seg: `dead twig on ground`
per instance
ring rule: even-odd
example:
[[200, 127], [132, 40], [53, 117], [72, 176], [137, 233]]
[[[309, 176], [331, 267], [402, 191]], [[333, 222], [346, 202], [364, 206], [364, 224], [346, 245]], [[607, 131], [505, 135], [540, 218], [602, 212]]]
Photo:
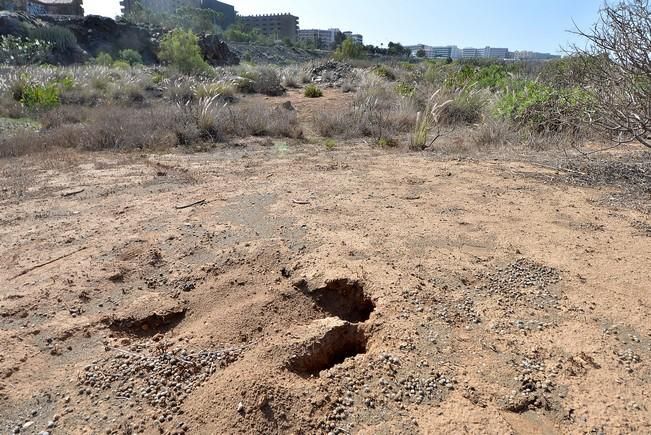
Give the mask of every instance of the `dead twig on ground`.
[[205, 205], [207, 202], [206, 198], [193, 203], [185, 205], [175, 207], [176, 210], [180, 210], [189, 208], [200, 205]]
[[65, 197], [69, 197], [77, 195], [81, 193], [85, 192], [85, 188], [82, 188], [82, 189], [70, 192], [63, 192], [61, 196], [65, 198]]
[[301, 205], [309, 205], [310, 203], [309, 201], [303, 200], [296, 200], [296, 199], [292, 201], [294, 203], [292, 204]]
[[35, 270], [46, 266], [66, 258], [71, 256], [84, 250], [88, 247], [83, 247], [73, 252], [69, 253], [48, 261], [26, 269], [21, 272], [17, 275], [9, 279], [10, 281], [14, 280], [31, 272]]

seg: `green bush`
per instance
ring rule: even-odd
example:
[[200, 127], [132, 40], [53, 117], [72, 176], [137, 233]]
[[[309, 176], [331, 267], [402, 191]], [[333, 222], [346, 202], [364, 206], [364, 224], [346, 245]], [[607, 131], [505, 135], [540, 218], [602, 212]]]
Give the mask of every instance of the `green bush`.
[[504, 118], [512, 120], [521, 126], [527, 127], [539, 133], [550, 132], [560, 132], [566, 130], [576, 130], [581, 123], [592, 110], [594, 103], [594, 96], [587, 91], [578, 87], [557, 89], [535, 81], [527, 81], [520, 85], [518, 89], [508, 92], [501, 98], [496, 107], [497, 113]]
[[55, 50], [61, 52], [69, 52], [78, 49], [77, 39], [73, 32], [66, 28], [58, 26], [47, 26], [45, 27], [36, 27], [30, 30], [29, 34], [30, 38], [44, 41], [52, 45]]
[[113, 57], [109, 54], [104, 52], [100, 52], [95, 59], [95, 64], [103, 66], [108, 66], [106, 67], [112, 66], [113, 62]]
[[54, 80], [54, 83], [58, 85], [61, 89], [62, 90], [68, 91], [73, 89], [75, 85], [75, 81], [73, 77], [69, 75], [63, 75]]
[[396, 76], [394, 72], [390, 69], [387, 67], [383, 65], [378, 65], [374, 70], [375, 73], [380, 77], [391, 81], [395, 81], [396, 80]]
[[52, 44], [44, 41], [30, 39], [12, 36], [0, 36], [0, 65], [24, 65], [41, 63], [46, 61], [52, 50]]
[[190, 31], [186, 31], [177, 29], [164, 36], [161, 42], [159, 56], [162, 61], [178, 69], [181, 73], [188, 74], [200, 74], [210, 72], [210, 67], [203, 59], [197, 36]]
[[304, 92], [304, 96], [310, 98], [317, 98], [323, 96], [323, 93], [321, 89], [315, 85], [313, 84], [309, 84], [311, 85], [306, 86]]
[[399, 95], [403, 97], [411, 97], [415, 95], [415, 89], [414, 85], [407, 83], [402, 82], [397, 84], [396, 83], [395, 89], [398, 94]]
[[117, 60], [115, 61], [114, 61], [112, 66], [115, 68], [120, 69], [128, 69], [132, 66], [126, 61], [122, 60]]
[[119, 60], [127, 62], [130, 66], [136, 65], [143, 64], [143, 60], [142, 57], [138, 51], [131, 49], [125, 49], [120, 51], [118, 56]]
[[464, 65], [462, 68], [448, 77], [445, 83], [448, 88], [464, 88], [470, 86], [475, 86], [479, 88], [486, 88], [494, 90], [503, 89], [507, 86], [509, 75], [505, 67], [501, 65], [493, 65], [482, 67], [476, 67], [469, 65]]
[[273, 41], [264, 35], [257, 28], [250, 29], [237, 23], [230, 26], [223, 34], [224, 39], [228, 41], [246, 43], [254, 43], [262, 45], [271, 45]]
[[22, 89], [22, 93], [20, 101], [24, 106], [30, 109], [47, 109], [55, 107], [60, 104], [60, 91], [59, 86], [55, 83], [45, 84], [47, 85], [32, 84], [28, 84]]
[[348, 38], [342, 42], [341, 46], [336, 49], [334, 56], [335, 60], [339, 60], [360, 59], [365, 57], [364, 47], [360, 44], [355, 43], [352, 39]]

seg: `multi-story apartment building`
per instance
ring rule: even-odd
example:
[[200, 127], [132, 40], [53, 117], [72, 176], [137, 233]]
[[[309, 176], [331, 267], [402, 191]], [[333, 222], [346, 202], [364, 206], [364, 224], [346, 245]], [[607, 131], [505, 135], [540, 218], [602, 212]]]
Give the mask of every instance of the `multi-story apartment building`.
[[502, 59], [509, 59], [509, 48], [503, 48], [485, 47], [481, 57], [487, 58]]
[[152, 11], [166, 13], [172, 13], [176, 12], [178, 8], [186, 7], [201, 8], [201, 0], [141, 0], [140, 2], [143, 7]]
[[462, 58], [465, 59], [482, 58], [505, 59], [509, 59], [509, 52], [508, 48], [495, 48], [486, 46], [487, 47], [479, 49], [475, 48], [464, 48], [462, 51]]
[[59, 15], [80, 16], [84, 16], [83, 1], [81, 0], [17, 0], [14, 5], [14, 10], [22, 11], [32, 16], [51, 15]]
[[360, 34], [354, 34], [354, 33], [350, 31], [345, 31], [347, 32], [343, 32], [344, 36], [347, 38], [351, 39], [354, 43], [358, 44], [363, 45], [363, 36]]
[[244, 16], [240, 18], [244, 25], [251, 28], [259, 29], [262, 34], [277, 40], [288, 39], [293, 42], [297, 40], [299, 27], [299, 18], [288, 13], [284, 14], [258, 15], [252, 16]]
[[459, 59], [462, 57], [462, 53], [460, 49], [456, 46], [430, 46], [422, 44], [405, 47], [412, 51], [412, 56], [417, 56], [417, 53], [422, 50], [425, 54], [425, 58], [436, 59], [438, 58], [443, 59]]
[[224, 28], [226, 28], [235, 23], [236, 19], [236, 12], [234, 6], [215, 0], [201, 0], [201, 7], [206, 9], [210, 9], [222, 14], [222, 18], [221, 23]]
[[477, 58], [482, 57], [481, 52], [482, 54], [482, 50], [474, 48], [467, 47], [462, 49], [462, 58], [465, 59]]
[[335, 44], [337, 35], [341, 30], [334, 28], [326, 30], [314, 29], [299, 29], [297, 36], [299, 40], [308, 41], [313, 41], [317, 47], [322, 48], [331, 48]]

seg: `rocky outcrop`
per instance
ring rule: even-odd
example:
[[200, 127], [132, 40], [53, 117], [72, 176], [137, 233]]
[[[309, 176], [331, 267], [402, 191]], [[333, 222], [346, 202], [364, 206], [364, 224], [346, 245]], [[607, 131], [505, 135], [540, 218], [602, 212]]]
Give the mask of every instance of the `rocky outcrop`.
[[156, 54], [158, 44], [157, 40], [163, 32], [146, 28], [123, 21], [118, 21], [105, 17], [91, 15], [84, 17], [67, 17], [63, 19], [53, 17], [45, 18], [49, 23], [67, 28], [74, 33], [81, 48], [94, 57], [103, 51], [114, 56], [121, 50], [130, 49], [138, 51], [141, 55], [145, 63], [151, 64], [159, 62]]
[[10, 35], [15, 36], [24, 37], [28, 35], [28, 29], [31, 27], [43, 26], [44, 24], [30, 18], [23, 14], [19, 13], [4, 11], [0, 11], [0, 36]]
[[317, 60], [329, 57], [332, 53], [327, 51], [319, 50], [308, 50], [295, 47], [288, 47], [283, 44], [278, 44], [267, 46], [244, 43], [234, 43], [228, 42], [229, 47], [240, 59], [252, 62], [258, 64], [270, 64], [283, 65], [308, 62], [313, 60]]
[[227, 44], [216, 35], [207, 34], [199, 36], [199, 45], [207, 62], [213, 66], [218, 66], [235, 65], [239, 64], [240, 60], [229, 48]]
[[[131, 49], [138, 51], [146, 64], [155, 64], [160, 63], [157, 54], [160, 41], [166, 30], [157, 27], [139, 25], [122, 20], [114, 20], [110, 18], [93, 15], [82, 17], [42, 17], [38, 20], [32, 19], [22, 14], [9, 12], [0, 12], [0, 35], [29, 36], [29, 30], [36, 27], [59, 26], [69, 29], [76, 37], [79, 48], [69, 50], [64, 53], [54, 52], [48, 62], [55, 64], [66, 64], [81, 63], [105, 51], [116, 58], [120, 50]], [[199, 36], [199, 43], [206, 60], [213, 66], [222, 66], [239, 64], [239, 59], [218, 36], [208, 34]]]

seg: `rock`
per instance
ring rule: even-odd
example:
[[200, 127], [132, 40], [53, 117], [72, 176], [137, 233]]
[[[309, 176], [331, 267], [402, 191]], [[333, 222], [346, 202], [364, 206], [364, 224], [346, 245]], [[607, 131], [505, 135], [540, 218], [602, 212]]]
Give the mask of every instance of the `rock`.
[[244, 414], [245, 412], [245, 408], [243, 403], [241, 402], [239, 402], [237, 406], [237, 412], [241, 414]]
[[27, 29], [30, 27], [36, 27], [45, 25], [41, 22], [33, 19], [21, 13], [10, 12], [6, 11], [0, 11], [0, 36], [11, 35], [21, 37], [27, 36]]
[[[295, 109], [292, 104], [291, 101], [287, 101], [283, 103], [282, 103], [280, 107], [286, 110], [291, 111], [295, 111]], [[291, 277], [292, 272], [290, 269], [284, 268], [283, 268], [281, 272], [281, 273], [283, 277], [287, 278]]]
[[258, 64], [279, 64], [284, 65], [289, 64], [302, 63], [322, 59], [330, 56], [332, 52], [321, 50], [307, 50], [293, 47], [288, 47], [283, 44], [276, 44], [269, 46], [258, 45], [246, 43], [239, 43], [229, 42], [228, 45], [230, 49], [238, 58]]
[[[42, 20], [33, 19], [20, 13], [6, 12], [0, 12], [0, 36], [9, 35], [20, 37], [25, 37], [29, 35], [30, 30], [39, 27], [49, 27], [48, 23]], [[88, 57], [87, 53], [78, 45], [74, 47], [69, 47], [63, 50], [54, 48], [51, 53], [46, 59], [47, 63], [58, 64], [63, 64], [82, 63], [86, 61]]]
[[24, 423], [22, 427], [22, 429], [28, 429], [34, 425], [36, 423], [33, 421], [29, 421], [25, 423]]
[[215, 66], [237, 65], [241, 62], [238, 56], [231, 51], [226, 43], [220, 39], [217, 35], [209, 34], [199, 35], [199, 45], [203, 53], [205, 59], [210, 65]]
[[131, 49], [138, 51], [146, 64], [158, 63], [157, 50], [157, 39], [162, 33], [159, 29], [142, 27], [125, 21], [116, 21], [110, 18], [93, 15], [83, 17], [46, 17], [47, 21], [54, 25], [65, 27], [74, 33], [81, 48], [95, 58], [100, 52], [110, 53], [115, 57], [120, 50]]

